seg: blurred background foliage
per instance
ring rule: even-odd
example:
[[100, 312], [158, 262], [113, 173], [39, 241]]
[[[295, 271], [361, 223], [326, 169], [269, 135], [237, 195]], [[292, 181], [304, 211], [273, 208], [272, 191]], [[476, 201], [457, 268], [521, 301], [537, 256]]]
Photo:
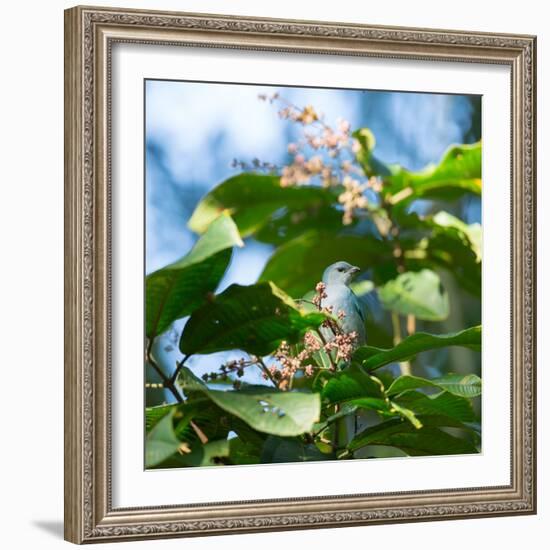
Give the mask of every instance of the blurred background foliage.
[[[146, 274], [147, 352], [153, 360], [146, 363], [147, 446], [149, 467], [168, 467], [464, 452], [479, 450], [480, 336], [476, 328], [481, 322], [481, 97], [473, 96], [346, 90], [334, 90], [155, 81], [146, 82]], [[322, 313], [295, 313], [296, 301], [314, 289], [326, 266], [343, 259], [363, 269], [354, 289], [367, 303], [367, 346], [347, 372], [306, 382], [297, 376], [294, 392], [273, 391], [263, 368], [238, 368], [219, 378], [210, 375], [234, 360], [271, 354], [281, 340], [299, 338], [322, 321]], [[294, 177], [300, 165], [312, 157], [318, 148], [300, 145], [306, 127], [313, 124], [335, 128], [349, 120], [349, 145], [336, 154], [339, 163], [346, 160], [358, 167], [366, 201], [347, 211], [341, 184], [345, 174], [335, 171], [333, 184], [326, 184], [322, 171], [314, 167], [310, 180], [281, 186], [281, 173]], [[284, 308], [284, 327], [271, 318], [262, 333], [256, 321], [230, 340], [219, 339], [220, 326], [240, 316], [249, 323], [251, 299], [279, 311]], [[322, 422], [336, 415], [356, 418], [343, 447], [335, 449], [333, 432], [323, 439]], [[458, 339], [426, 344], [417, 332], [436, 335], [461, 332]], [[330, 164], [330, 148], [319, 147], [321, 163]], [[384, 388], [371, 388], [371, 367]], [[347, 429], [341, 422], [329, 421], [325, 430]], [[184, 405], [175, 405], [175, 391], [183, 390]], [[380, 359], [375, 348], [398, 351]], [[340, 392], [358, 383], [358, 395]], [[267, 418], [275, 421], [275, 431], [261, 424]], [[277, 118], [280, 103], [291, 112]], [[398, 393], [387, 393], [398, 382], [404, 385]], [[307, 400], [317, 392], [320, 400], [297, 403], [296, 399]], [[385, 426], [371, 434], [372, 424]]]

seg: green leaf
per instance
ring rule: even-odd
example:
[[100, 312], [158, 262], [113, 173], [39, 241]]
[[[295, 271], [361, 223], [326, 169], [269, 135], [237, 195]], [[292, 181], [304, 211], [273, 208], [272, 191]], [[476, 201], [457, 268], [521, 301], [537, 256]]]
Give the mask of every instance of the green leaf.
[[390, 349], [384, 349], [368, 346], [364, 346], [357, 349], [354, 354], [354, 360], [361, 362], [366, 369], [370, 371], [393, 362], [397, 362], [404, 361], [423, 351], [451, 346], [459, 346], [469, 348], [479, 352], [481, 348], [481, 326], [474, 326], [459, 332], [439, 335], [434, 335], [427, 333], [416, 333], [406, 338], [396, 346]]
[[332, 403], [342, 403], [347, 401], [358, 400], [364, 398], [375, 398], [379, 399], [383, 398], [383, 392], [380, 382], [365, 372], [356, 365], [352, 365], [347, 368], [329, 377], [325, 377], [325, 382], [322, 387], [321, 394], [322, 399]]
[[402, 376], [396, 379], [387, 390], [387, 395], [390, 396], [396, 395], [409, 390], [428, 387], [441, 389], [460, 397], [472, 398], [481, 395], [481, 380], [477, 375], [473, 374], [462, 375], [460, 374], [448, 374], [439, 378], [429, 380], [424, 378], [408, 375]]
[[404, 418], [408, 420], [413, 426], [414, 428], [418, 429], [422, 428], [423, 424], [417, 417], [414, 411], [408, 408], [402, 406], [395, 402], [392, 402], [391, 405], [392, 411], [396, 412]]
[[[298, 208], [288, 208], [282, 209], [273, 214], [264, 225], [255, 233], [254, 237], [261, 242], [272, 244], [278, 246], [295, 238], [299, 237], [308, 231], [315, 230], [321, 230], [325, 232], [338, 233], [342, 228], [342, 211], [328, 204], [313, 204], [306, 206], [302, 206]], [[336, 205], [336, 193], [333, 200]]]
[[374, 290], [375, 286], [372, 280], [363, 280], [362, 281], [352, 282], [350, 286], [351, 290], [353, 291], [356, 296], [360, 297], [364, 296]]
[[480, 223], [468, 224], [446, 212], [440, 210], [433, 218], [433, 222], [437, 225], [443, 228], [453, 228], [458, 230], [469, 240], [470, 245], [476, 256], [477, 262], [481, 261], [482, 255], [482, 229]]
[[279, 247], [270, 258], [260, 277], [260, 281], [272, 281], [278, 286], [293, 297], [300, 297], [314, 289], [316, 284], [321, 280], [324, 270], [332, 263], [342, 260], [365, 269], [383, 260], [392, 259], [392, 252], [388, 244], [381, 241], [372, 236], [336, 235], [331, 233], [319, 231], [309, 231]]
[[446, 319], [449, 314], [449, 300], [448, 295], [441, 283], [439, 276], [431, 270], [424, 269], [418, 272], [406, 272], [401, 274], [395, 279], [389, 281], [379, 289], [379, 296], [384, 308], [403, 315], [413, 315], [422, 320], [437, 321]]
[[183, 390], [201, 391], [205, 394], [219, 407], [243, 420], [254, 429], [265, 433], [283, 436], [295, 436], [311, 430], [314, 423], [319, 420], [320, 412], [320, 399], [318, 394], [312, 394], [297, 392], [283, 392], [273, 389], [261, 387], [250, 387], [235, 391], [223, 391], [210, 389], [188, 369], [184, 367], [181, 372], [178, 380]]
[[146, 432], [148, 433], [167, 415], [175, 411], [176, 405], [161, 405], [159, 406], [147, 407], [145, 411]]
[[177, 462], [181, 462], [183, 465], [196, 467], [213, 466], [220, 465], [220, 459], [230, 456], [230, 442], [227, 440], [210, 441], [203, 445], [194, 445], [190, 454], [182, 454], [177, 456]]
[[181, 444], [174, 432], [173, 425], [173, 414], [170, 413], [164, 416], [152, 429], [147, 436], [145, 446], [145, 464], [146, 468], [150, 468], [156, 466], [168, 458], [175, 453]]
[[359, 146], [356, 155], [356, 160], [361, 166], [364, 172], [367, 177], [376, 176], [386, 177], [396, 173], [403, 169], [396, 165], [387, 165], [379, 160], [373, 155], [373, 151], [376, 145], [376, 141], [374, 135], [370, 129], [365, 127], [357, 130], [353, 133], [353, 137], [356, 139]]
[[413, 270], [429, 267], [435, 269], [443, 267], [449, 271], [463, 288], [476, 296], [481, 296], [481, 226], [477, 224], [468, 225], [443, 210], [432, 217], [420, 217], [415, 213], [406, 213], [396, 210], [395, 216], [404, 233], [415, 232], [408, 238], [412, 247], [405, 250], [404, 257], [408, 269]]
[[187, 315], [205, 302], [208, 294], [216, 289], [230, 261], [232, 246], [244, 246], [235, 224], [228, 215], [224, 214], [217, 219], [208, 230], [197, 242], [189, 254], [174, 263], [147, 276], [146, 281], [146, 334], [150, 339], [166, 330], [172, 322]]
[[261, 447], [249, 442], [244, 441], [239, 437], [235, 437], [229, 440], [229, 444], [230, 450], [229, 455], [231, 463], [235, 465], [243, 465], [260, 464]]
[[335, 457], [323, 453], [313, 444], [305, 444], [301, 441], [297, 439], [282, 438], [270, 436], [266, 441], [263, 448], [261, 458], [261, 463], [282, 463], [330, 460]]
[[206, 444], [197, 443], [192, 445], [190, 452], [181, 452], [173, 454], [160, 464], [158, 466], [162, 468], [201, 467], [224, 465], [226, 459], [230, 454], [230, 442], [226, 439], [207, 442]]
[[394, 403], [411, 411], [416, 415], [432, 415], [451, 418], [463, 422], [472, 422], [476, 420], [476, 416], [469, 400], [465, 398], [457, 396], [447, 392], [442, 392], [436, 396], [431, 396], [415, 391], [409, 391], [394, 399]]
[[318, 327], [325, 319], [324, 313], [303, 313], [291, 298], [270, 282], [248, 286], [232, 285], [209, 303], [194, 311], [183, 331], [180, 342], [180, 349], [186, 356], [197, 353], [206, 354], [224, 350], [240, 349], [259, 356], [267, 355], [276, 349], [283, 340], [293, 344], [300, 341], [307, 330]]
[[250, 173], [243, 173], [227, 180], [220, 184], [207, 194], [198, 204], [188, 223], [189, 228], [198, 233], [203, 233], [213, 221], [223, 212], [228, 212], [233, 216], [241, 235], [245, 238], [261, 228], [278, 209], [285, 208], [317, 207], [331, 202], [332, 195], [326, 190], [316, 187], [309, 186], [293, 187], [281, 187], [279, 176]]
[[392, 195], [391, 202], [404, 204], [418, 198], [453, 200], [466, 193], [481, 195], [482, 184], [481, 179], [481, 142], [470, 145], [453, 145], [445, 152], [439, 164], [429, 166], [419, 172], [410, 172], [403, 169], [394, 171], [392, 175], [388, 177], [386, 191]]
[[450, 426], [446, 418], [425, 416], [419, 418], [423, 428], [417, 429], [409, 422], [398, 419], [393, 419], [363, 430], [351, 442], [348, 447], [352, 452], [368, 445], [385, 445], [399, 448], [411, 456], [467, 454], [478, 453], [477, 448], [469, 440], [453, 436], [438, 427], [443, 426]]

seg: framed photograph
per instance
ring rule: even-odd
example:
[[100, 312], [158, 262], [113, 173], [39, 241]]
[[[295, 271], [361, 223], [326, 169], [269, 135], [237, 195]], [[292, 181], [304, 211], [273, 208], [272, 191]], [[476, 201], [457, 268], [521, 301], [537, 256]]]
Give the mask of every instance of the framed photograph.
[[329, 527], [535, 513], [535, 222], [535, 37], [102, 8], [76, 7], [65, 11], [65, 538], [75, 543]]

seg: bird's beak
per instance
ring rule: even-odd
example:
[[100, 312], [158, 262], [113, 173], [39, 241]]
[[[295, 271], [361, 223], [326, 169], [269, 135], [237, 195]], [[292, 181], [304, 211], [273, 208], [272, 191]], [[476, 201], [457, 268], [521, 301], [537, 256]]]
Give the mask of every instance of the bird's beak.
[[348, 271], [352, 274], [355, 274], [361, 271], [359, 267], [354, 266]]

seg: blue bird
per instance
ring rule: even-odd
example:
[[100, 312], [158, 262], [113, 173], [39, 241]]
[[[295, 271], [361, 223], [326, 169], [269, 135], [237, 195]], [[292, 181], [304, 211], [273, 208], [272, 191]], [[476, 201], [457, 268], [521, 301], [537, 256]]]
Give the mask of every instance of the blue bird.
[[[366, 332], [365, 325], [366, 315], [365, 306], [361, 300], [356, 296], [349, 286], [355, 276], [361, 269], [344, 261], [339, 261], [326, 268], [323, 274], [322, 281], [325, 285], [325, 292], [327, 296], [322, 302], [323, 307], [332, 307], [333, 316], [337, 316], [341, 311], [345, 315], [343, 319], [339, 321], [341, 327], [344, 332], [349, 333], [355, 331], [358, 335], [354, 346], [360, 346], [366, 344]], [[331, 329], [323, 328], [322, 331], [324, 337], [328, 340], [332, 340], [334, 335]]]

